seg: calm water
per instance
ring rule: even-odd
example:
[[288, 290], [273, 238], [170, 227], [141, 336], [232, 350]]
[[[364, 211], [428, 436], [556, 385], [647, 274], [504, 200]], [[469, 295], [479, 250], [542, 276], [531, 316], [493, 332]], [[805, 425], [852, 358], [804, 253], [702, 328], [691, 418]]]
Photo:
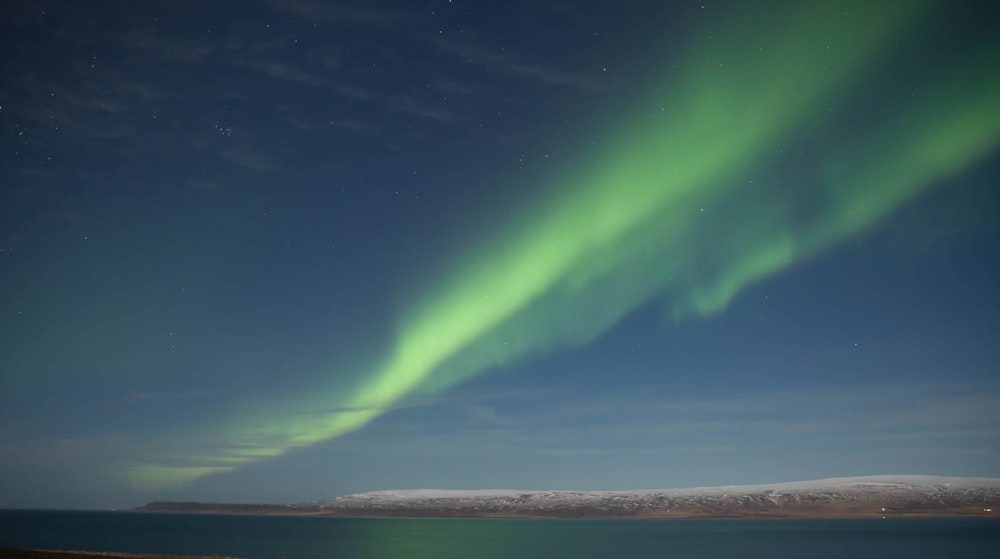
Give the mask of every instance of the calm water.
[[601, 558], [605, 557], [738, 558], [992, 558], [1000, 557], [1000, 519], [752, 520], [533, 520], [511, 519], [395, 519], [165, 515], [101, 512], [0, 511], [0, 547], [51, 548], [204, 555], [211, 554], [265, 559], [358, 558]]

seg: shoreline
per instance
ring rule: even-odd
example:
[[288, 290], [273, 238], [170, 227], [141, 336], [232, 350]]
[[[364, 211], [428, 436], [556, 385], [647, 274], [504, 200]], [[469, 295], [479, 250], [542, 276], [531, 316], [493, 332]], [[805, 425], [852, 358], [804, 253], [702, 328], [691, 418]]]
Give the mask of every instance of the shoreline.
[[146, 554], [138, 554], [119, 552], [109, 552], [74, 550], [48, 550], [30, 549], [0, 548], [0, 559], [91, 559], [98, 558], [131, 559], [239, 559], [234, 557], [222, 556], [202, 556], [180, 555]]
[[932, 518], [997, 518], [1000, 514], [978, 506], [970, 506], [930, 509], [915, 508], [908, 510], [904, 508], [843, 507], [839, 510], [823, 510], [789, 507], [784, 510], [724, 510], [716, 511], [694, 510], [641, 510], [630, 513], [617, 513], [609, 511], [573, 511], [561, 510], [539, 511], [488, 511], [474, 512], [469, 510], [449, 509], [418, 510], [401, 508], [364, 511], [358, 510], [267, 510], [257, 506], [226, 505], [222, 506], [163, 508], [157, 510], [145, 509], [134, 509], [120, 512], [135, 514], [169, 515], [173, 514], [190, 515], [283, 517], [374, 518], [503, 519], [630, 520], [661, 519], [845, 519]]

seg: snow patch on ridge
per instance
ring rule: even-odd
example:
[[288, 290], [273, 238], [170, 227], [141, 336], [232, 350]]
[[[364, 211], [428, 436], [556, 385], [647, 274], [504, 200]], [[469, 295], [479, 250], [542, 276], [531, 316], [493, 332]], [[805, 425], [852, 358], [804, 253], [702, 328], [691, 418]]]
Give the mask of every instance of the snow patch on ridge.
[[611, 491], [533, 490], [497, 489], [466, 490], [436, 489], [385, 490], [360, 493], [337, 497], [334, 501], [348, 499], [384, 503], [432, 499], [459, 499], [531, 497], [562, 497], [589, 498], [633, 495], [702, 496], [744, 495], [748, 494], [767, 493], [774, 499], [779, 499], [782, 493], [825, 491], [852, 492], [879, 492], [899, 490], [968, 489], [1000, 488], [1000, 478], [977, 478], [922, 475], [879, 475], [875, 476], [842, 477], [813, 480], [764, 484], [699, 487], [688, 488]]

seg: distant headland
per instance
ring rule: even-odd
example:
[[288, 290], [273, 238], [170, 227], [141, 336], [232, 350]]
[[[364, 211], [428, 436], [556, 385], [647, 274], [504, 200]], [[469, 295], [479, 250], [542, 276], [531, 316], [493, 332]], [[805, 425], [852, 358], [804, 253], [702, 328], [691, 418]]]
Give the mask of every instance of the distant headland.
[[451, 490], [401, 490], [368, 492], [297, 504], [230, 504], [195, 502], [153, 502], [132, 510], [136, 512], [275, 515], [313, 515], [391, 517], [654, 518], [803, 518], [995, 516], [1000, 509], [1000, 478], [979, 478], [905, 475], [884, 475], [755, 485], [621, 491]]

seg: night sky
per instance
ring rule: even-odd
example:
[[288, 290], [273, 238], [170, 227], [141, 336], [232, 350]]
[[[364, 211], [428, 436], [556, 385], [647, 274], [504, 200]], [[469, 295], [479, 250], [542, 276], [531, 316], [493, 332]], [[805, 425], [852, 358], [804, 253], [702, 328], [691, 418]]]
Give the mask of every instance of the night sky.
[[777, 482], [837, 476], [908, 473], [1000, 477], [1000, 41], [993, 2], [384, 1], [4, 1], [0, 15], [0, 507], [130, 507], [156, 499], [291, 503], [367, 490], [421, 488], [623, 489]]

